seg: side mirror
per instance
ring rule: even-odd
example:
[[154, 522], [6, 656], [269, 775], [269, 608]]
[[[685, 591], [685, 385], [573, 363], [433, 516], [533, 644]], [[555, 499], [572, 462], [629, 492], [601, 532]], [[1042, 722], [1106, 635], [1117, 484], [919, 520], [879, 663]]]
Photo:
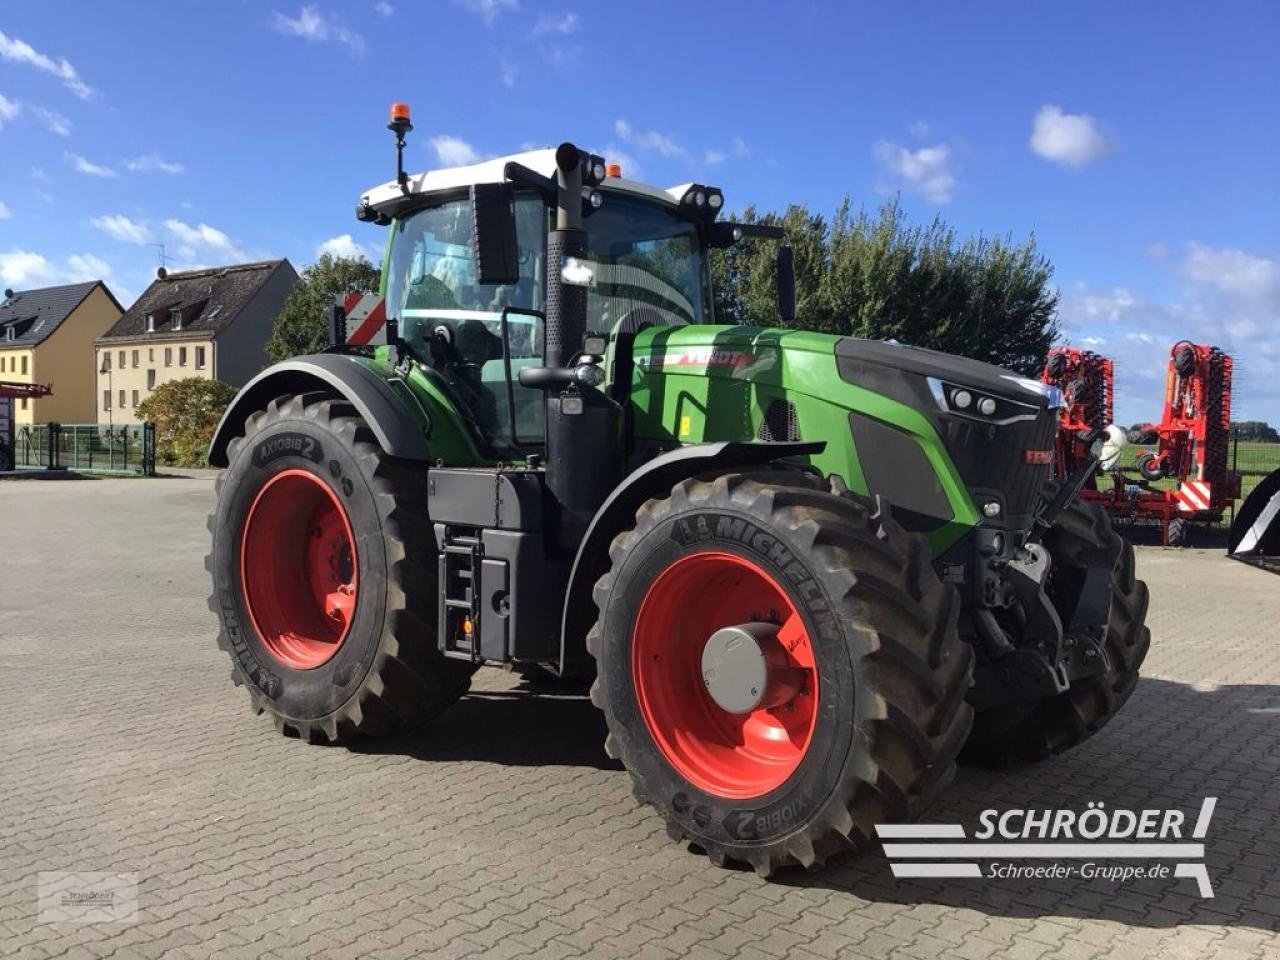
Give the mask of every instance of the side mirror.
[[472, 184], [470, 189], [473, 212], [473, 243], [479, 284], [515, 284], [519, 279], [516, 222], [514, 210], [514, 192], [511, 184], [501, 183]]
[[796, 300], [795, 277], [793, 249], [788, 245], [778, 247], [776, 265], [776, 283], [779, 315], [784, 323], [793, 323], [796, 315]]

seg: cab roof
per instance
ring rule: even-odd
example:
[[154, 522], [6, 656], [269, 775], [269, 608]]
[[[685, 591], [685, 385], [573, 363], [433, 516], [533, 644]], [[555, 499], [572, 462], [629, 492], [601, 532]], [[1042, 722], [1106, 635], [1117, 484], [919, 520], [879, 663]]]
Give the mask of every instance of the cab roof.
[[[554, 178], [556, 171], [555, 148], [543, 148], [485, 160], [478, 163], [427, 171], [408, 175], [408, 187], [411, 195], [427, 195], [452, 191], [478, 183], [500, 183], [505, 181], [505, 165], [510, 162], [519, 163], [542, 175]], [[685, 184], [663, 189], [639, 182], [618, 177], [606, 177], [598, 189], [636, 194], [675, 207], [692, 184]], [[390, 180], [366, 190], [361, 197], [361, 205], [377, 207], [384, 203], [401, 199], [404, 195], [395, 180]]]

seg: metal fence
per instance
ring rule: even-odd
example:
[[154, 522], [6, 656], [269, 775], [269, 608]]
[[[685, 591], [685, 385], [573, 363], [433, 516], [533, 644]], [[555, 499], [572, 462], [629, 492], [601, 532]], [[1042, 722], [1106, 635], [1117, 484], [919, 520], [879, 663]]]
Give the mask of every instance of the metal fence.
[[52, 423], [17, 427], [14, 440], [14, 459], [16, 468], [63, 469], [91, 472], [129, 473], [153, 476], [155, 472], [155, 425], [148, 422], [120, 426]]
[[1270, 473], [1280, 468], [1280, 443], [1248, 440], [1243, 440], [1237, 437], [1231, 440], [1231, 470], [1241, 475], [1241, 498], [1245, 498], [1260, 481]]

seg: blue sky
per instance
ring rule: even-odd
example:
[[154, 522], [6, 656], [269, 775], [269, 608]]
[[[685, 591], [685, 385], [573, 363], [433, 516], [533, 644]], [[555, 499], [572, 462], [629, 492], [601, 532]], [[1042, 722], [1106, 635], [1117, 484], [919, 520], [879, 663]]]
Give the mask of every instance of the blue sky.
[[844, 194], [871, 206], [898, 191], [914, 219], [941, 214], [962, 232], [1035, 234], [1056, 268], [1064, 336], [1116, 357], [1120, 421], [1158, 418], [1168, 345], [1184, 337], [1218, 343], [1238, 357], [1236, 417], [1280, 420], [1280, 185], [1280, 4], [1175, 4], [536, 3], [532, 0], [354, 0], [132, 3], [0, 1], [0, 279], [16, 287], [103, 276], [126, 304], [150, 282], [162, 242], [171, 267], [284, 254], [301, 267], [320, 249], [377, 249], [380, 231], [355, 221], [351, 210], [362, 189], [391, 175], [393, 158], [384, 111], [397, 98], [414, 106], [408, 163], [415, 170], [572, 139], [623, 162], [628, 174], [665, 185], [695, 178], [724, 187], [730, 207], [778, 208], [793, 200], [829, 212]]

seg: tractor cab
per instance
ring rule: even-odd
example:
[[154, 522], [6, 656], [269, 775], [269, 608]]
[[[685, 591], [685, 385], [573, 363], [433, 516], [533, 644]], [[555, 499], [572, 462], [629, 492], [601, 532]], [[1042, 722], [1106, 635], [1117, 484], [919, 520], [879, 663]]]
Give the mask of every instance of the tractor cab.
[[[397, 177], [364, 193], [357, 208], [358, 218], [391, 227], [384, 272], [385, 313], [404, 347], [452, 379], [494, 455], [501, 458], [545, 449], [547, 379], [534, 370], [573, 366], [585, 384], [601, 383], [613, 345], [647, 327], [714, 323], [708, 252], [751, 235], [776, 236], [772, 228], [717, 223], [724, 197], [717, 188], [692, 183], [664, 189], [623, 178], [621, 167], [566, 144], [462, 166]], [[566, 330], [561, 309], [548, 339], [548, 306], [568, 288], [574, 304]], [[574, 249], [552, 255], [549, 245], [566, 230], [575, 238]]]

